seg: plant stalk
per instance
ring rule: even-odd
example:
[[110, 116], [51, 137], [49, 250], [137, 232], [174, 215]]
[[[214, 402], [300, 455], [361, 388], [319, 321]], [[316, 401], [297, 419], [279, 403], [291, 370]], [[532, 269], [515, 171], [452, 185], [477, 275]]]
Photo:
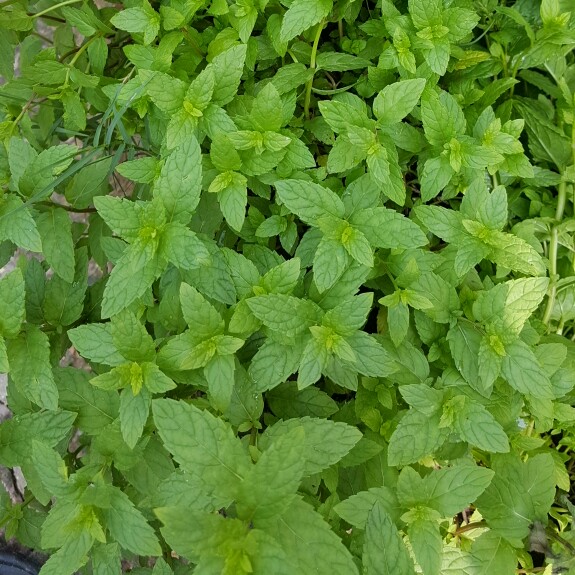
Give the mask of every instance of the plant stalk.
[[[310, 60], [310, 69], [315, 71], [316, 65], [316, 61], [317, 51], [321, 34], [323, 30], [325, 23], [323, 19], [318, 25], [312, 48]], [[304, 114], [306, 119], [310, 120], [310, 109], [311, 96], [313, 84], [313, 75], [308, 81], [306, 86], [306, 90], [304, 104]]]
[[43, 16], [43, 15], [48, 13], [59, 8], [72, 4], [81, 2], [84, 0], [66, 0], [64, 1], [59, 3], [55, 5], [51, 6], [40, 12], [31, 15], [32, 18], [37, 18]]

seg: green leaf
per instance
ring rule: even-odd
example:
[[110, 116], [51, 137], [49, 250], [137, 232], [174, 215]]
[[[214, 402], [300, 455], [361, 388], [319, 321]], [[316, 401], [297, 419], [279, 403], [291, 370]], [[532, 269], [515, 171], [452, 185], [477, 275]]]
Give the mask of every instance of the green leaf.
[[58, 389], [54, 381], [50, 360], [50, 346], [48, 338], [38, 327], [30, 325], [18, 338], [9, 341], [7, 348], [10, 367], [10, 376], [20, 393], [37, 405], [45, 409], [54, 410], [58, 408]]
[[105, 520], [106, 527], [114, 539], [126, 550], [139, 555], [145, 555], [160, 556], [162, 552], [158, 539], [153, 529], [146, 520], [144, 516], [134, 505], [127, 495], [116, 487], [109, 487], [109, 494], [110, 506], [101, 510]]
[[155, 179], [158, 162], [155, 158], [149, 157], [145, 157], [123, 162], [116, 167], [116, 171], [123, 176], [135, 182], [144, 183], [151, 183]]
[[514, 570], [517, 564], [517, 552], [502, 538], [490, 531], [487, 531], [474, 540], [472, 547], [472, 553], [481, 563], [481, 574], [506, 575]]
[[154, 40], [158, 33], [160, 28], [160, 16], [152, 8], [147, 0], [143, 0], [143, 6], [124, 9], [113, 16], [110, 21], [111, 24], [120, 29], [132, 33], [142, 33], [145, 45], [149, 44]]
[[383, 89], [374, 99], [373, 108], [379, 123], [383, 125], [389, 125], [400, 121], [413, 110], [421, 95], [426, 84], [425, 80], [421, 78], [406, 80], [390, 84]]
[[42, 252], [42, 247], [41, 238], [34, 220], [31, 215], [29, 210], [19, 198], [12, 194], [5, 196], [0, 204], [0, 240], [9, 240], [23, 249], [35, 252]]
[[424, 519], [422, 518], [410, 523], [408, 527], [408, 536], [417, 562], [425, 575], [440, 575], [442, 548], [443, 544], [441, 535], [439, 531], [439, 525], [432, 519]]
[[362, 69], [369, 66], [369, 60], [343, 53], [329, 52], [323, 52], [318, 55], [316, 61], [316, 67], [330, 72], [341, 72], [351, 70]]
[[178, 222], [172, 222], [163, 228], [159, 249], [159, 253], [174, 265], [179, 268], [186, 270], [195, 269], [201, 266], [208, 265], [211, 260], [209, 252], [202, 241], [186, 226]]
[[425, 135], [430, 144], [435, 145], [443, 145], [456, 136], [464, 133], [466, 125], [465, 118], [459, 105], [452, 95], [443, 91], [439, 94], [433, 90], [429, 90], [423, 94], [421, 101], [421, 113]]
[[265, 450], [255, 465], [246, 476], [239, 491], [237, 503], [239, 517], [245, 520], [251, 520], [256, 522], [260, 519], [268, 519], [284, 513], [295, 499], [297, 489], [303, 476], [305, 460], [303, 456], [305, 435], [303, 427], [297, 427], [284, 435], [278, 436], [269, 448]]
[[[204, 374], [208, 383], [209, 396], [212, 403], [219, 411], [224, 412], [229, 408], [234, 386], [234, 379], [235, 363], [233, 355], [215, 355], [207, 364], [204, 369]], [[235, 340], [240, 343], [232, 349], [235, 350], [243, 344], [243, 340]]]
[[[489, 485], [494, 475], [492, 470], [472, 465], [461, 465], [459, 466], [434, 470], [423, 478], [422, 487], [423, 493], [410, 493], [419, 503], [435, 509], [445, 517], [453, 516], [467, 507], [481, 495]], [[413, 501], [402, 501], [403, 505], [413, 506]]]
[[84, 324], [72, 329], [67, 332], [69, 338], [76, 349], [82, 356], [89, 360], [106, 365], [116, 366], [125, 362], [125, 359], [117, 350], [112, 337], [111, 324]]
[[328, 358], [328, 352], [326, 344], [315, 337], [308, 339], [302, 353], [299, 366], [297, 383], [299, 389], [303, 389], [317, 382], [321, 377], [322, 373], [327, 366]]
[[202, 170], [201, 153], [199, 145], [195, 137], [191, 136], [183, 141], [180, 145], [175, 148], [167, 158], [154, 185], [154, 197], [161, 201], [165, 209], [168, 224], [173, 221], [187, 224], [190, 220], [194, 211], [198, 205], [200, 199]]
[[360, 373], [369, 377], [386, 377], [396, 372], [398, 367], [392, 358], [379, 342], [372, 336], [362, 331], [358, 331], [350, 336], [346, 337], [346, 341], [351, 347], [356, 357], [354, 367]]
[[70, 536], [64, 544], [57, 552], [50, 556], [48, 560], [42, 567], [40, 571], [41, 575], [72, 575], [88, 561], [88, 554], [93, 544], [93, 538], [91, 534], [85, 530], [75, 536]]
[[300, 500], [296, 499], [285, 513], [279, 517], [259, 522], [261, 528], [281, 542], [283, 548], [296, 565], [296, 572], [305, 573], [309, 572], [319, 575], [358, 575], [358, 570], [349, 551], [320, 515], [308, 504]]
[[127, 387], [122, 390], [120, 397], [120, 405], [119, 410], [121, 431], [125, 442], [132, 450], [142, 435], [143, 429], [148, 417], [151, 400], [151, 396], [147, 389], [143, 389], [135, 396], [131, 388]]
[[285, 14], [282, 21], [280, 33], [280, 38], [282, 42], [288, 42], [309, 28], [317, 24], [328, 16], [332, 8], [333, 0], [314, 0], [311, 2], [304, 0], [294, 0]]
[[95, 545], [91, 553], [91, 559], [94, 575], [121, 575], [121, 559], [120, 548], [117, 543], [112, 543], [105, 545], [101, 544]]
[[309, 417], [303, 417], [279, 422], [268, 428], [260, 438], [260, 447], [267, 450], [278, 438], [290, 433], [297, 428], [303, 428], [304, 434], [303, 458], [305, 462], [304, 477], [321, 471], [340, 461], [356, 444], [362, 436], [361, 432], [355, 428], [344, 423]]
[[76, 414], [66, 411], [46, 411], [29, 413], [4, 421], [0, 429], [0, 459], [5, 466], [12, 467], [20, 465], [31, 457], [31, 446], [34, 439], [45, 444], [49, 447], [55, 447], [71, 430]]
[[382, 507], [393, 523], [399, 521], [403, 508], [399, 503], [395, 491], [387, 487], [373, 487], [366, 491], [362, 491], [346, 499], [335, 505], [334, 510], [343, 520], [360, 529], [365, 530], [371, 512], [375, 505]]
[[68, 367], [68, 368], [54, 368], [54, 376], [59, 392], [59, 403], [62, 408], [72, 412], [77, 413], [76, 426], [86, 434], [95, 435], [112, 423], [118, 417], [119, 409], [119, 398], [117, 394], [101, 390], [90, 384], [91, 375], [83, 370]]
[[270, 390], [276, 387], [287, 380], [289, 376], [297, 371], [300, 361], [302, 350], [301, 346], [289, 345], [284, 345], [267, 338], [252, 359], [249, 369], [250, 374], [258, 391], [262, 392]]
[[89, 164], [78, 171], [66, 186], [65, 193], [66, 198], [71, 205], [79, 209], [84, 209], [89, 207], [94, 202], [94, 197], [106, 194], [108, 187], [108, 175], [111, 163], [110, 160], [98, 160], [93, 163]]
[[555, 491], [554, 465], [550, 454], [538, 454], [524, 462], [520, 461], [517, 456], [498, 456], [506, 458], [501, 460], [502, 465], [497, 465], [495, 476], [490, 485], [478, 500], [477, 505], [480, 512], [490, 528], [498, 535], [510, 542], [514, 546], [528, 535], [532, 522], [536, 520], [545, 520], [546, 515], [554, 499]]
[[364, 293], [357, 296], [349, 298], [327, 312], [324, 317], [323, 324], [332, 328], [342, 335], [351, 335], [365, 324], [368, 315], [371, 310], [373, 303], [373, 293]]
[[208, 338], [218, 334], [223, 333], [224, 326], [224, 322], [217, 310], [193, 287], [183, 282], [180, 287], [180, 300], [184, 317], [189, 326], [193, 328], [195, 335], [202, 339]]
[[320, 185], [302, 180], [285, 180], [276, 182], [276, 187], [279, 199], [290, 211], [298, 216], [303, 221], [312, 225], [317, 225], [317, 220], [323, 216], [333, 216], [339, 218], [343, 217], [345, 209], [341, 200], [334, 192]]
[[483, 380], [479, 374], [479, 363], [478, 358], [481, 341], [481, 333], [474, 325], [464, 321], [460, 321], [448, 331], [447, 338], [452, 356], [456, 367], [473, 389], [485, 395], [489, 391]]
[[288, 337], [292, 337], [302, 333], [309, 327], [317, 322], [319, 315], [319, 309], [312, 301], [300, 299], [293, 296], [281, 294], [268, 294], [247, 299], [248, 305], [250, 309], [259, 320], [272, 330], [277, 331]]
[[37, 221], [38, 229], [42, 239], [43, 252], [48, 262], [56, 274], [64, 280], [68, 282], [72, 282], [74, 278], [74, 246], [71, 231], [71, 222], [69, 217], [65, 210], [56, 208], [42, 214]]
[[25, 288], [24, 279], [22, 273], [19, 269], [16, 269], [0, 279], [0, 335], [6, 338], [12, 338], [17, 336], [20, 331], [25, 315]]
[[462, 439], [468, 442], [477, 448], [492, 452], [507, 453], [510, 448], [508, 439], [505, 431], [489, 411], [479, 403], [468, 400], [465, 401], [464, 408], [456, 413], [455, 427]]
[[228, 185], [219, 191], [218, 196], [218, 200], [223, 216], [232, 229], [238, 232], [242, 229], [245, 220], [247, 199], [247, 190], [245, 178], [239, 174], [235, 174], [234, 180]]
[[448, 434], [448, 429], [439, 427], [440, 415], [428, 416], [418, 411], [410, 410], [403, 417], [390, 438], [388, 457], [389, 466], [401, 466], [416, 462], [425, 457], [434, 453], [444, 442]]
[[153, 247], [142, 243], [136, 243], [127, 248], [116, 264], [107, 281], [102, 302], [102, 318], [108, 318], [123, 310], [143, 294], [152, 284], [161, 268], [155, 256]]
[[429, 3], [424, 0], [410, 0], [408, 4], [409, 13], [414, 25], [417, 29], [421, 29], [441, 24], [442, 22], [442, 3], [437, 0], [431, 0]]
[[315, 387], [310, 387], [303, 390], [298, 390], [296, 382], [288, 381], [270, 390], [266, 395], [266, 399], [269, 403], [272, 410], [277, 416], [286, 419], [305, 416], [316, 417], [328, 417], [336, 412], [338, 408], [336, 402], [326, 393]]
[[364, 234], [372, 246], [383, 248], [401, 248], [405, 249], [427, 245], [427, 239], [418, 225], [399, 213], [382, 207], [359, 210], [352, 215], [349, 220], [351, 224]]
[[234, 436], [231, 428], [223, 421], [204, 411], [180, 401], [163, 399], [152, 401], [152, 409], [155, 423], [164, 444], [181, 466], [189, 473], [200, 481], [208, 493], [213, 493], [218, 501], [230, 501], [235, 498], [239, 486], [249, 469], [249, 459], [239, 439]]
[[141, 206], [136, 203], [124, 198], [118, 198], [111, 196], [99, 196], [94, 199], [94, 204], [99, 214], [113, 232], [130, 243], [137, 238], [141, 226], [140, 222]]
[[411, 575], [415, 573], [413, 563], [405, 545], [394, 523], [384, 507], [381, 503], [376, 502], [369, 513], [367, 521], [363, 555], [364, 574], [369, 575]]
[[490, 325], [497, 334], [503, 337], [510, 334], [518, 336], [529, 318], [538, 307], [546, 294], [549, 283], [548, 278], [522, 278], [515, 280], [511, 280], [497, 285], [479, 296], [473, 307], [474, 314], [478, 320]]
[[275, 132], [281, 128], [282, 124], [282, 102], [278, 90], [273, 83], [268, 83], [257, 95], [253, 103], [250, 115], [251, 122], [254, 128], [262, 132], [270, 131]]
[[530, 347], [519, 339], [511, 344], [505, 347], [506, 356], [503, 359], [501, 370], [502, 377], [504, 377], [512, 387], [521, 393], [535, 397], [553, 399], [553, 392], [550, 381]]
[[224, 106], [230, 102], [236, 94], [241, 78], [243, 72], [247, 49], [246, 45], [235, 45], [215, 56], [211, 63], [213, 74], [215, 81], [213, 93], [212, 102], [218, 106]]
[[45, 444], [33, 439], [31, 454], [36, 469], [45, 488], [53, 495], [60, 497], [66, 495], [66, 485], [68, 480], [67, 473], [67, 468], [64, 461], [56, 451]]
[[134, 314], [125, 310], [113, 317], [110, 326], [113, 345], [124, 358], [130, 361], [137, 362], [150, 361], [154, 359], [155, 355], [155, 347], [153, 339], [148, 333], [145, 327]]

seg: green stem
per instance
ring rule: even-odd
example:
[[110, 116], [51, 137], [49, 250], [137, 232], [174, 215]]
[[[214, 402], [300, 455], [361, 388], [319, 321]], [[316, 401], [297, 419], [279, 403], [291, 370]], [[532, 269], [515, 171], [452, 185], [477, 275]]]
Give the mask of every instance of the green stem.
[[16, 127], [30, 108], [33, 105], [35, 96], [33, 95], [26, 103], [17, 117], [13, 121], [10, 129], [10, 133], [12, 133]]
[[99, 34], [92, 37], [79, 48], [74, 55], [69, 64], [66, 72], [66, 76], [65, 81], [63, 87], [64, 89], [68, 86], [69, 82], [70, 73], [72, 68], [80, 57], [86, 50], [91, 43], [96, 39], [101, 36]]
[[43, 206], [50, 208], [56, 207], [61, 208], [69, 212], [74, 213], [79, 213], [83, 214], [88, 213], [95, 213], [97, 210], [94, 208], [87, 208], [83, 209], [75, 208], [71, 206], [60, 204], [48, 201], [42, 201], [37, 204]]
[[566, 203], [567, 191], [567, 186], [566, 182], [561, 182], [558, 191], [558, 197], [555, 218], [557, 221], [559, 224], [563, 218]]
[[66, 0], [50, 7], [49, 7], [42, 11], [31, 15], [32, 18], [37, 18], [42, 16], [52, 11], [65, 6], [68, 5], [81, 2], [84, 0]]
[[546, 307], [543, 319], [543, 324], [548, 325], [552, 314], [557, 292], [556, 284], [557, 264], [558, 233], [557, 227], [553, 227], [552, 232], [549, 252], [551, 284]]
[[[321, 33], [324, 27], [324, 19], [318, 25], [312, 48], [310, 60], [310, 69], [315, 71], [316, 65], [316, 61], [317, 51], [320, 39]], [[313, 75], [308, 81], [306, 86], [306, 90], [304, 104], [304, 112], [306, 119], [310, 119], [310, 109], [311, 96], [313, 84]]]
[[253, 446], [257, 446], [258, 430], [254, 427], [252, 427], [250, 434], [250, 445]]
[[557, 223], [552, 227], [549, 251], [550, 271], [551, 285], [546, 307], [543, 318], [543, 324], [548, 325], [554, 308], [557, 291], [557, 271], [558, 235], [558, 227], [561, 223], [563, 216], [566, 203], [567, 185], [565, 181], [562, 181], [559, 186], [557, 204], [555, 218]]
[[476, 529], [488, 527], [486, 522], [482, 520], [483, 521], [479, 521], [472, 523], [470, 523], [460, 527], [455, 531], [454, 535], [457, 536], [465, 532]]

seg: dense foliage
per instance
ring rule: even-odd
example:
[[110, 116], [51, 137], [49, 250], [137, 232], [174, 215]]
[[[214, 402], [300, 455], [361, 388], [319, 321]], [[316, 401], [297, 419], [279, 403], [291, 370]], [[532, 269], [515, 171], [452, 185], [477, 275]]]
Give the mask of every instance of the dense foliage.
[[16, 268], [0, 280], [0, 371], [9, 374], [8, 403], [14, 417], [0, 426], [0, 465], [22, 468], [28, 486], [22, 503], [1, 497], [1, 524], [23, 544], [50, 554], [41, 575], [118, 575], [128, 564], [137, 574], [254, 575], [459, 575], [509, 575], [518, 572], [575, 573], [575, 510], [570, 501], [575, 442], [575, 218], [575, 7], [570, 0], [379, 0], [125, 0], [122, 6], [105, 2], [4, 0], [0, 8], [0, 194], [0, 266], [16, 256]]

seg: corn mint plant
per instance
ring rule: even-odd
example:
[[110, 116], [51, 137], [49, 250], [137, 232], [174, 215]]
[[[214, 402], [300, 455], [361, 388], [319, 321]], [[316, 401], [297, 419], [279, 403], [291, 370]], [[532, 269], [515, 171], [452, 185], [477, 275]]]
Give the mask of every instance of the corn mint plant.
[[27, 485], [21, 497], [0, 496], [0, 524], [8, 538], [46, 555], [40, 575], [355, 575], [494, 575], [575, 573], [574, 491], [575, 409], [575, 5], [569, 0], [125, 0], [117, 4], [96, 0], [5, 0], [0, 8], [0, 372], [7, 375], [7, 404], [12, 416], [0, 424], [0, 466], [21, 469]]

